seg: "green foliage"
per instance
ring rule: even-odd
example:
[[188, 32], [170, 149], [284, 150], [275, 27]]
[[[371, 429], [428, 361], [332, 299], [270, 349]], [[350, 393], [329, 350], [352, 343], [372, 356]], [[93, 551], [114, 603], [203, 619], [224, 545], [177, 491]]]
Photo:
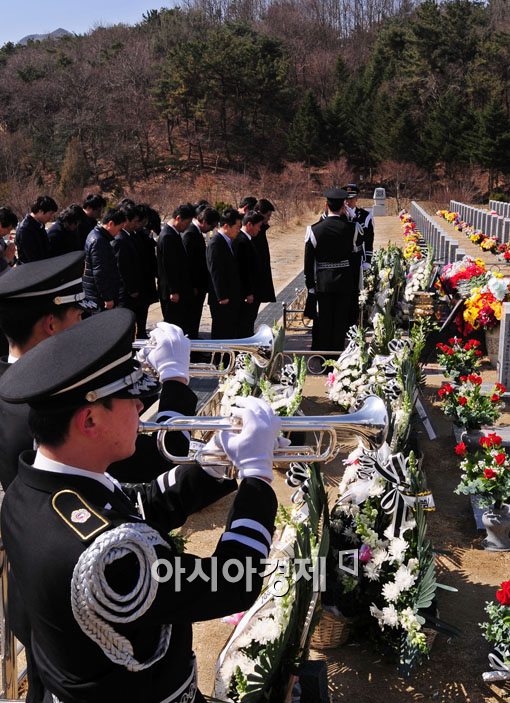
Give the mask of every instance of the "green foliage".
[[307, 91], [297, 111], [294, 119], [291, 124], [288, 137], [289, 152], [292, 159], [299, 161], [303, 161], [309, 164], [319, 162], [325, 149], [325, 125], [322, 112], [311, 90]]

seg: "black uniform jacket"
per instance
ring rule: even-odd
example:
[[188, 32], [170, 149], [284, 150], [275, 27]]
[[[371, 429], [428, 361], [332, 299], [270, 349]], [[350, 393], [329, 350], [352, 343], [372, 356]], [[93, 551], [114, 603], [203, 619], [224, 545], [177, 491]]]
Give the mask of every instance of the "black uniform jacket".
[[220, 233], [216, 233], [212, 238], [207, 248], [207, 262], [210, 278], [210, 284], [208, 302], [214, 305], [220, 300], [229, 299], [231, 307], [239, 306], [241, 301], [241, 284], [238, 263], [235, 255], [224, 238]]
[[141, 276], [142, 271], [140, 265], [139, 254], [133, 236], [124, 229], [113, 240], [112, 245], [116, 258], [121, 281], [120, 295], [119, 299], [121, 303], [130, 302], [131, 294], [136, 293], [140, 294], [142, 285]]
[[204, 236], [199, 228], [193, 222], [188, 229], [182, 234], [182, 240], [189, 262], [191, 273], [192, 286], [199, 291], [204, 292], [208, 291], [209, 279], [206, 258], [206, 245]]
[[355, 216], [354, 221], [360, 223], [363, 228], [363, 237], [362, 241], [364, 250], [364, 258], [367, 263], [370, 263], [373, 255], [374, 237], [374, 229], [372, 212], [363, 208], [355, 207]]
[[[11, 404], [0, 399], [0, 482], [4, 492], [17, 474], [19, 456], [22, 451], [34, 449], [34, 441], [28, 426], [29, 405], [25, 404]], [[0, 359], [0, 376], [11, 366], [5, 359]]]
[[259, 259], [254, 243], [255, 238], [250, 239], [242, 230], [235, 239], [233, 247], [237, 257], [243, 297], [250, 295], [254, 295], [259, 302], [262, 294], [261, 277]]
[[[214, 551], [215, 560], [187, 554], [179, 556], [167, 532], [184, 524], [187, 516], [231, 492], [237, 486], [235, 481], [220, 482], [206, 474], [199, 465], [178, 466], [152, 483], [126, 487], [125, 492], [133, 499], [140, 495], [147, 523], [158, 531], [169, 545], [155, 547], [158, 557], [169, 561], [174, 570], [182, 568], [180, 587], [175, 577], [159, 583], [156, 597], [147, 612], [130, 624], [111, 624], [130, 641], [137, 660], [146, 660], [155, 652], [162, 624], [172, 624], [171, 642], [164, 657], [143, 671], [132, 672], [110, 660], [98, 645], [83, 632], [75, 620], [71, 604], [71, 582], [75, 566], [81, 554], [103, 533], [125, 523], [142, 522], [133, 502], [118, 489], [113, 492], [95, 479], [37, 470], [32, 467], [34, 452], [27, 452], [20, 461], [19, 473], [6, 495], [2, 508], [2, 536], [15, 578], [27, 608], [32, 628], [32, 650], [41, 677], [47, 689], [65, 703], [109, 703], [116, 701], [159, 703], [180, 687], [190, 674], [192, 654], [192, 623], [247, 609], [254, 601], [261, 587], [262, 578], [254, 574], [252, 591], [248, 593], [244, 579], [235, 583], [225, 577], [222, 566], [228, 559], [251, 560], [254, 567], [262, 573], [264, 554], [269, 547], [277, 504], [274, 493], [268, 484], [257, 479], [247, 479], [241, 483], [223, 534]], [[131, 553], [110, 563], [106, 571], [107, 583], [117, 592], [127, 592], [133, 588], [139, 573], [139, 562]], [[213, 591], [205, 576], [211, 577], [216, 564], [218, 568], [217, 592]], [[85, 509], [88, 514], [86, 521], [73, 519], [75, 511]], [[200, 568], [206, 576], [195, 575]]]
[[269, 225], [263, 223], [259, 233], [253, 240], [254, 247], [258, 254], [259, 268], [259, 293], [261, 302], [273, 302], [276, 300], [274, 286], [272, 276], [271, 262], [269, 246], [267, 236], [267, 232]]
[[157, 248], [158, 279], [159, 293], [161, 301], [168, 301], [171, 294], [179, 294], [180, 298], [187, 300], [191, 297], [191, 274], [188, 259], [180, 233], [167, 223], [162, 228], [158, 241]]
[[83, 286], [86, 298], [95, 302], [101, 307], [104, 302], [111, 301], [118, 303], [121, 283], [115, 256], [112, 246], [112, 238], [102, 226], [98, 225], [88, 234], [85, 246], [85, 270], [83, 278]]
[[19, 262], [24, 263], [41, 260], [50, 257], [49, 243], [47, 233], [45, 227], [36, 220], [28, 213], [18, 226], [16, 230], [15, 240], [17, 249], [17, 255]]
[[305, 247], [304, 270], [307, 289], [314, 288], [317, 293], [329, 293], [339, 291], [345, 284], [345, 279], [352, 276], [349, 267], [348, 259], [353, 250], [356, 227], [355, 223], [346, 221], [339, 216], [332, 215], [312, 225], [308, 233]]

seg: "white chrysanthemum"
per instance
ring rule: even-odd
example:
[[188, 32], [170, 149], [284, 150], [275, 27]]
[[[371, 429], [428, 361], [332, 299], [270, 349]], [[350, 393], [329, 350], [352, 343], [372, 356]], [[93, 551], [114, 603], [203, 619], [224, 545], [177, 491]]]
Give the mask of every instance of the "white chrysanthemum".
[[382, 616], [379, 622], [383, 628], [386, 624], [390, 627], [395, 627], [399, 625], [398, 612], [393, 604], [382, 609]]
[[376, 565], [371, 561], [364, 564], [364, 573], [367, 578], [371, 581], [378, 581], [380, 576], [380, 566]]
[[388, 550], [390, 557], [390, 562], [402, 562], [404, 558], [405, 553], [409, 546], [405, 539], [397, 538], [392, 538], [389, 545]]
[[395, 602], [398, 598], [402, 589], [400, 587], [396, 582], [388, 582], [383, 586], [382, 593], [385, 599], [389, 602]]
[[372, 557], [371, 561], [376, 565], [380, 567], [388, 558], [388, 554], [386, 550], [379, 548], [375, 548], [372, 553]]
[[416, 576], [406, 567], [408, 566], [402, 564], [399, 568], [395, 574], [395, 584], [400, 592], [406, 591], [413, 586], [416, 581]]
[[342, 532], [343, 535], [353, 544], [357, 543], [358, 541], [358, 537], [354, 531], [351, 527], [346, 527]]

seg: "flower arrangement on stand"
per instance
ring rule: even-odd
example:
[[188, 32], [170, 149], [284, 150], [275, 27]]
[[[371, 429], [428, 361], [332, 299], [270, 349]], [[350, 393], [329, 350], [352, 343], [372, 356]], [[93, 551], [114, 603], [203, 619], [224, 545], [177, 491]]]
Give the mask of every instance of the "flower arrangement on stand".
[[306, 656], [313, 625], [313, 616], [317, 603], [322, 564], [329, 545], [327, 498], [320, 473], [316, 465], [305, 465], [307, 471], [306, 490], [301, 493], [302, 499], [291, 512], [280, 508], [278, 519], [280, 531], [279, 539], [274, 542], [268, 560], [268, 566], [275, 565], [263, 590], [256, 602], [243, 616], [226, 644], [217, 661], [214, 697], [227, 703], [281, 703], [287, 700], [297, 663]]
[[492, 329], [498, 325], [501, 319], [503, 302], [509, 297], [509, 291], [507, 282], [501, 277], [492, 273], [484, 286], [472, 289], [470, 296], [465, 301], [463, 316], [467, 334], [474, 329]]
[[459, 385], [455, 387], [448, 383], [442, 385], [438, 392], [441, 407], [444, 413], [457, 425], [467, 429], [479, 429], [484, 425], [493, 425], [499, 417], [502, 409], [501, 395], [506, 389], [500, 384], [495, 384], [490, 394], [483, 393], [481, 389], [482, 377], [477, 374], [471, 374], [459, 377]]
[[510, 686], [510, 581], [504, 581], [496, 592], [496, 601], [487, 602], [485, 610], [488, 616], [488, 622], [481, 623], [485, 639], [494, 645], [494, 652], [489, 655], [489, 661], [492, 671], [483, 673], [483, 678], [486, 683], [503, 682]]
[[448, 294], [465, 298], [469, 297], [473, 289], [484, 285], [488, 279], [489, 275], [484, 262], [479, 259], [474, 259], [466, 255], [462, 260], [452, 263], [446, 265], [442, 268], [440, 276], [441, 285]]
[[460, 483], [454, 492], [458, 494], [473, 495], [480, 495], [479, 506], [484, 507], [490, 507], [495, 506], [498, 510], [510, 497], [510, 458], [502, 445], [502, 438], [495, 433], [480, 438], [479, 443], [480, 449], [473, 455], [468, 453], [464, 443], [459, 443], [455, 449], [456, 454], [463, 457], [460, 467], [462, 472]]
[[472, 374], [480, 367], [482, 354], [480, 350], [481, 343], [477, 340], [471, 339], [464, 342], [462, 338], [454, 337], [449, 339], [448, 344], [439, 342], [436, 346], [438, 350], [437, 359], [444, 371], [446, 375], [451, 377], [457, 383], [460, 377]]
[[358, 395], [362, 388], [366, 386], [368, 380], [366, 372], [368, 367], [368, 346], [365, 340], [364, 333], [361, 328], [350, 328], [350, 342], [337, 361], [328, 361], [327, 365], [331, 366], [333, 370], [329, 373], [326, 381], [327, 397], [339, 405], [342, 410], [353, 412], [357, 409]]
[[461, 464], [462, 476], [455, 493], [477, 496], [479, 507], [489, 508], [482, 514], [482, 522], [487, 532], [487, 538], [482, 542], [482, 546], [489, 551], [510, 551], [510, 506], [506, 501], [510, 500], [510, 458], [502, 445], [502, 439], [495, 432], [480, 438], [479, 444], [483, 451], [477, 451], [474, 456], [468, 454], [464, 442], [459, 443], [455, 449], [456, 453], [463, 457]]
[[305, 358], [301, 357], [294, 357], [294, 361], [290, 364], [285, 365], [279, 375], [279, 383], [273, 382], [266, 377], [261, 377], [258, 384], [260, 391], [261, 397], [268, 402], [277, 415], [284, 416], [289, 416], [293, 415], [298, 411], [302, 398], [302, 392], [306, 376], [307, 368]]
[[433, 268], [433, 251], [431, 246], [427, 244], [427, 255], [420, 261], [411, 265], [408, 272], [403, 299], [407, 302], [411, 302], [418, 292], [424, 292], [429, 290]]

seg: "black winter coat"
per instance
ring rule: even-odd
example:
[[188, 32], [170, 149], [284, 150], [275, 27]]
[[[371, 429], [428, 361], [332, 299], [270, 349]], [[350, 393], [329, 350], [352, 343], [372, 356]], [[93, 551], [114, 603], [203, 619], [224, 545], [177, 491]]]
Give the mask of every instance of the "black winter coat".
[[45, 227], [36, 220], [28, 213], [18, 226], [16, 230], [15, 240], [17, 249], [17, 256], [20, 263], [26, 263], [41, 260], [50, 257], [50, 250], [48, 237]]
[[114, 251], [112, 247], [112, 238], [103, 226], [97, 225], [88, 235], [85, 245], [85, 270], [83, 278], [83, 286], [86, 298], [97, 303], [99, 307], [103, 306], [104, 302], [113, 300], [117, 304], [119, 300], [121, 282]]

